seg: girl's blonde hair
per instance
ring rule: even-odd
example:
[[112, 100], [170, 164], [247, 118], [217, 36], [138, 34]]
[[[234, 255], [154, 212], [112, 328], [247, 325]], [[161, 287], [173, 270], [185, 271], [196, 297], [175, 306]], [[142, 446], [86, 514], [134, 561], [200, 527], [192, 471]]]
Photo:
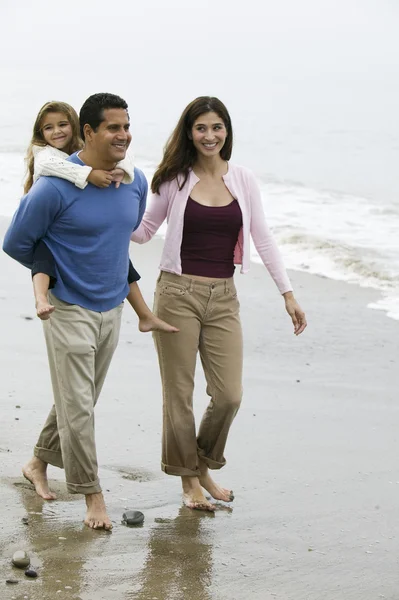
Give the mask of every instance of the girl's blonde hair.
[[72, 138], [68, 148], [64, 149], [66, 153], [71, 154], [83, 148], [83, 142], [80, 136], [79, 118], [73, 107], [63, 102], [52, 101], [46, 103], [40, 110], [35, 121], [31, 140], [28, 148], [26, 157], [27, 169], [27, 175], [24, 187], [25, 194], [29, 191], [33, 184], [34, 166], [33, 146], [46, 146], [47, 144], [43, 135], [42, 128], [44, 117], [49, 113], [63, 113], [71, 125], [72, 129]]

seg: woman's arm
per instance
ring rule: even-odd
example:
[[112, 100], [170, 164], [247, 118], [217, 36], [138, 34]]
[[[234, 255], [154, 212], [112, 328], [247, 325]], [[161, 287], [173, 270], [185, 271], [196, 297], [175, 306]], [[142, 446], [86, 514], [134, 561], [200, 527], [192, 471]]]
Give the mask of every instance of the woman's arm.
[[249, 182], [251, 211], [250, 232], [257, 251], [259, 255], [274, 281], [282, 294], [292, 291], [292, 286], [287, 274], [280, 251], [274, 238], [267, 224], [265, 217], [260, 190], [253, 174], [249, 173]]
[[155, 234], [166, 218], [168, 207], [168, 187], [164, 184], [160, 189], [160, 193], [151, 195], [148, 207], [145, 212], [140, 224], [131, 236], [131, 240], [137, 243], [142, 244], [148, 242]]
[[35, 182], [40, 176], [55, 176], [69, 181], [81, 189], [84, 189], [87, 185], [89, 176], [92, 171], [91, 167], [84, 165], [78, 165], [67, 160], [68, 154], [50, 146], [34, 146], [33, 150], [34, 156], [34, 174], [33, 178]]
[[260, 190], [253, 174], [251, 172], [249, 184], [250, 188], [251, 214], [250, 232], [256, 248], [263, 262], [284, 298], [286, 310], [292, 320], [294, 327], [294, 334], [299, 335], [303, 332], [307, 325], [305, 314], [294, 297], [292, 286], [287, 274], [280, 251], [274, 238], [266, 222]]

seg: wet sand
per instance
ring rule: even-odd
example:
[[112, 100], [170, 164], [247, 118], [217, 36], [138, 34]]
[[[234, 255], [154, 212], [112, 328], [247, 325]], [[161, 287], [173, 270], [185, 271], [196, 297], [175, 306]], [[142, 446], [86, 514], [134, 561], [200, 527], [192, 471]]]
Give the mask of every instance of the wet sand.
[[[221, 508], [213, 515], [182, 508], [179, 481], [160, 472], [161, 394], [157, 363], [151, 335], [138, 333], [135, 314], [126, 306], [120, 343], [98, 406], [96, 422], [100, 475], [114, 529], [112, 533], [91, 531], [83, 525], [84, 507], [83, 497], [66, 495], [62, 471], [50, 467], [51, 486], [59, 492], [59, 501], [47, 503], [39, 499], [19, 471], [28, 458], [51, 403], [51, 390], [41, 323], [35, 317], [29, 272], [1, 253], [0, 266], [1, 381], [0, 387], [0, 599], [52, 600], [59, 598], [90, 600], [280, 600], [395, 599], [399, 597], [398, 538], [399, 499], [398, 432], [398, 355], [399, 323], [365, 307], [376, 298], [373, 292], [305, 274], [291, 273], [298, 299], [306, 310], [310, 326], [303, 336], [296, 340], [275, 286], [260, 265], [254, 265], [249, 275], [237, 276], [245, 339], [244, 401], [233, 427], [226, 452], [228, 466], [214, 478], [236, 492], [232, 511]], [[132, 246], [135, 264], [143, 276], [140, 287], [151, 303], [162, 241], [156, 240], [143, 247]], [[30, 581], [9, 563], [14, 550], [27, 549], [40, 576]], [[145, 521], [141, 528], [127, 528], [119, 522], [126, 507], [144, 511]], [[206, 403], [204, 379], [199, 368], [195, 403], [198, 417]], [[4, 583], [12, 575], [21, 581], [12, 588]], [[20, 520], [28, 514], [28, 526]]]

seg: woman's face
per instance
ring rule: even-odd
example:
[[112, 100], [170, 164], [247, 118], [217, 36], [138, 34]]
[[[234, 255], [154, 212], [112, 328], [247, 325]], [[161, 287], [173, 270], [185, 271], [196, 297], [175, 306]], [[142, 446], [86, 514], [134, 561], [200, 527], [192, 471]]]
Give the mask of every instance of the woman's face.
[[191, 133], [193, 144], [199, 155], [206, 156], [214, 156], [219, 154], [225, 143], [227, 136], [227, 131], [223, 120], [214, 112], [208, 112], [199, 116], [194, 123], [192, 127]]
[[67, 151], [71, 142], [73, 134], [72, 127], [66, 115], [58, 112], [51, 112], [46, 114], [42, 121], [41, 130], [46, 144], [63, 151]]

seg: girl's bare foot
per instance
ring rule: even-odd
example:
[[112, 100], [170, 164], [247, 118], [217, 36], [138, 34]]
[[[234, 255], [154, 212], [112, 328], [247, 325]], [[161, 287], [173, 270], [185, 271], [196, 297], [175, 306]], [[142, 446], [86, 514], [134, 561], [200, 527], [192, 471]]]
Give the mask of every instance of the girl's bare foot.
[[183, 495], [183, 501], [185, 505], [189, 508], [199, 510], [204, 510], [212, 512], [215, 511], [215, 506], [208, 501], [205, 497], [201, 488], [201, 486], [198, 477], [191, 477], [186, 476], [182, 477]]
[[226, 502], [230, 502], [234, 500], [234, 495], [233, 491], [223, 488], [217, 484], [211, 477], [209, 473], [208, 466], [201, 464], [201, 475], [199, 479], [200, 485], [216, 500], [220, 500]]
[[84, 522], [89, 528], [98, 529], [112, 530], [112, 524], [107, 514], [103, 495], [100, 491], [100, 493], [89, 494], [85, 496], [86, 500], [87, 510], [86, 517]]
[[57, 495], [50, 491], [47, 478], [47, 463], [36, 457], [34, 457], [22, 468], [22, 473], [27, 480], [34, 485], [37, 494], [45, 500], [55, 500]]
[[49, 319], [51, 314], [55, 309], [54, 305], [49, 304], [48, 299], [45, 297], [41, 298], [37, 298], [36, 303], [36, 305], [37, 315], [40, 319], [45, 320]]
[[172, 326], [160, 319], [154, 315], [153, 315], [139, 319], [139, 328], [140, 332], [160, 331], [167, 333], [175, 333], [179, 331], [176, 327]]

